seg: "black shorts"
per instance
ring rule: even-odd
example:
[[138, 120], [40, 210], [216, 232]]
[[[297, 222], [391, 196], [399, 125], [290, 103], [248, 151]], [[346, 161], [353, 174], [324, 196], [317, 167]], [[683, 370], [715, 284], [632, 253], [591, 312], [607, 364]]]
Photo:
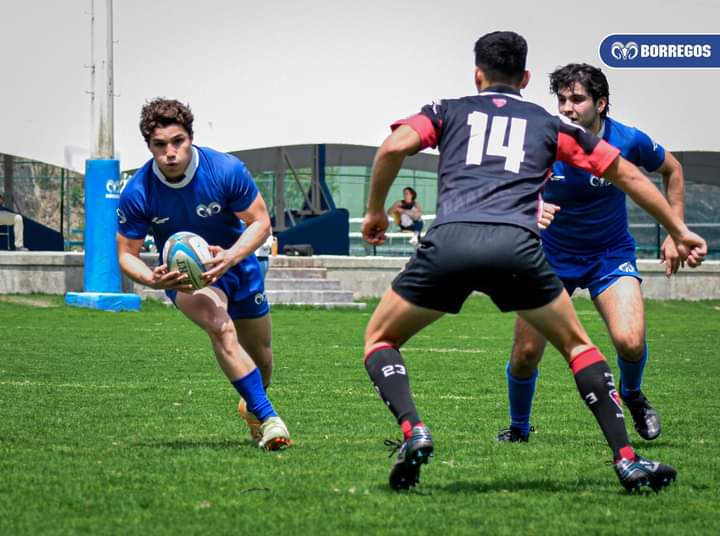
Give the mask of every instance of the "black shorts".
[[545, 259], [539, 237], [526, 229], [508, 224], [474, 223], [448, 223], [431, 228], [421, 241], [417, 250], [404, 269], [393, 281], [392, 287], [395, 292], [408, 301], [419, 306], [449, 313], [458, 313], [466, 299], [473, 291], [480, 291], [488, 295], [501, 311], [533, 309], [546, 305], [559, 296], [563, 289], [563, 285]]

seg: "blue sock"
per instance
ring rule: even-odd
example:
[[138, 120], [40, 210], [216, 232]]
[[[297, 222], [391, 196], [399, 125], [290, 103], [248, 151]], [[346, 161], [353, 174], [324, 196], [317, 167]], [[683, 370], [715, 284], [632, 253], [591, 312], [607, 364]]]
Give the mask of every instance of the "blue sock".
[[647, 343], [645, 343], [642, 359], [637, 362], [633, 362], [625, 360], [621, 356], [617, 355], [617, 363], [620, 370], [621, 386], [621, 396], [625, 397], [632, 393], [640, 390], [644, 371], [648, 355]]
[[277, 415], [266, 395], [265, 388], [264, 390], [261, 374], [257, 368], [245, 376], [231, 382], [238, 392], [246, 402], [248, 411], [252, 413], [262, 422], [269, 418]]
[[508, 382], [508, 393], [511, 423], [511, 427], [516, 429], [526, 436], [529, 434], [530, 425], [529, 421], [538, 374], [537, 368], [532, 377], [527, 379], [518, 379], [511, 375], [510, 368], [510, 363], [508, 363], [506, 369], [506, 374]]

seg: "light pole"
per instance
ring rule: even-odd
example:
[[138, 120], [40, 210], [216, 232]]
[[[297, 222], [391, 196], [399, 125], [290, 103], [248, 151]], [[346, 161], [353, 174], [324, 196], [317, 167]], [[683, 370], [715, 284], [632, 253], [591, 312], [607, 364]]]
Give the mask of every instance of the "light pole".
[[124, 310], [140, 310], [140, 296], [122, 292], [122, 280], [117, 255], [115, 240], [117, 229], [117, 213], [121, 188], [119, 162], [114, 155], [114, 124], [113, 109], [114, 91], [113, 68], [113, 0], [91, 0], [91, 79], [92, 83], [91, 98], [91, 158], [86, 161], [85, 186], [84, 271], [83, 293], [66, 293], [66, 303], [76, 306], [115, 311]]

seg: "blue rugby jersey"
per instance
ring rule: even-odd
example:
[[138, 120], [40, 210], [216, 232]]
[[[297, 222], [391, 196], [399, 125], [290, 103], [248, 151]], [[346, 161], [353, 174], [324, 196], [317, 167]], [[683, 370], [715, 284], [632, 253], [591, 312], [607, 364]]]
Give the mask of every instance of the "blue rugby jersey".
[[217, 245], [227, 249], [235, 243], [242, 233], [244, 226], [234, 213], [246, 210], [256, 198], [258, 190], [245, 164], [233, 156], [210, 149], [193, 146], [193, 155], [183, 180], [177, 183], [169, 183], [152, 159], [137, 171], [126, 185], [121, 195], [118, 213], [118, 229], [121, 235], [131, 239], [145, 238], [151, 228], [158, 250], [161, 255], [166, 239], [177, 231], [188, 231], [200, 235], [211, 245]]
[[520, 226], [538, 235], [537, 222], [541, 191], [554, 161], [562, 160], [601, 176], [620, 152], [593, 134], [563, 118], [551, 114], [541, 107], [522, 98], [517, 90], [507, 86], [494, 86], [477, 95], [441, 101], [423, 107], [420, 113], [392, 124], [391, 129], [406, 124], [420, 135], [422, 148], [438, 146], [439, 150], [437, 217], [434, 226], [452, 222], [477, 222], [510, 224]]
[[[625, 193], [611, 183], [593, 174], [558, 161], [553, 167], [553, 174], [545, 188], [544, 199], [561, 207], [552, 224], [541, 233], [544, 244], [563, 251], [584, 254], [601, 253], [609, 249], [634, 248], [635, 242], [628, 229], [628, 224]], [[599, 135], [610, 144], [619, 149], [621, 156], [652, 173], [661, 166], [665, 158], [665, 149], [653, 142], [647, 134], [607, 117]]]

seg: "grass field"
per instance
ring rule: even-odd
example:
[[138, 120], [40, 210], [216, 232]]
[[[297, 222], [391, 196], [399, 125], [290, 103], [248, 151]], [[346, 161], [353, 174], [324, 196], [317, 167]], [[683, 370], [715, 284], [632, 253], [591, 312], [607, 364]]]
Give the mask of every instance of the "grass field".
[[[215, 364], [204, 335], [174, 310], [150, 303], [139, 313], [117, 314], [66, 308], [59, 297], [5, 298], [0, 307], [0, 534], [512, 534], [720, 534], [720, 397], [716, 386], [720, 375], [720, 302], [648, 302], [647, 311], [650, 363], [645, 376], [646, 393], [660, 411], [665, 431], [656, 442], [647, 443], [630, 433], [638, 452], [677, 467], [679, 481], [661, 494], [626, 495], [611, 468], [609, 452], [594, 421], [577, 394], [571, 375], [556, 351], [548, 351], [541, 370], [533, 422], [538, 430], [527, 445], [496, 444], [492, 438], [507, 422], [504, 368], [509, 348], [513, 317], [497, 313], [487, 299], [473, 297], [459, 316], [445, 318], [412, 340], [404, 350], [420, 412], [436, 436], [436, 456], [422, 471], [421, 485], [409, 492], [393, 493], [386, 484], [391, 463], [382, 439], [399, 437], [395, 423], [372, 389], [362, 364], [361, 339], [370, 312], [274, 309], [276, 371], [270, 396], [290, 427], [296, 445], [282, 453], [265, 453], [251, 445], [243, 422], [235, 414], [236, 395]], [[576, 301], [583, 322], [605, 353], [614, 356], [600, 322], [589, 301]]]

